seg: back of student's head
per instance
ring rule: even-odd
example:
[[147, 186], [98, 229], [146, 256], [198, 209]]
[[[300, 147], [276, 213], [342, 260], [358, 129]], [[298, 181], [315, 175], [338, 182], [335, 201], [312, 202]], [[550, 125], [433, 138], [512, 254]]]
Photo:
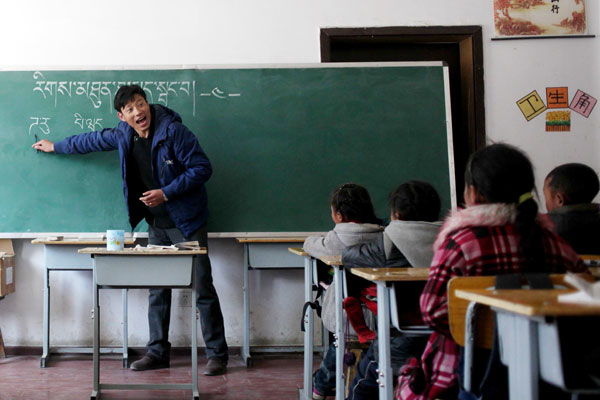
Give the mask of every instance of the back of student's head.
[[521, 236], [520, 245], [520, 253], [524, 260], [522, 267], [523, 271], [543, 270], [543, 255], [542, 230], [536, 222], [538, 206], [532, 195], [535, 185], [533, 166], [527, 156], [519, 149], [511, 145], [499, 143], [488, 146], [478, 151], [471, 156], [467, 165], [465, 175], [465, 185], [474, 187], [479, 195], [483, 197], [485, 203], [511, 203], [516, 205], [516, 226]]
[[331, 205], [335, 211], [340, 213], [344, 222], [371, 223], [379, 223], [380, 221], [375, 215], [374, 209], [367, 189], [359, 185], [352, 183], [347, 183], [340, 186], [334, 190], [331, 196]]
[[569, 163], [558, 166], [551, 171], [546, 178], [546, 182], [549, 188], [553, 193], [558, 192], [562, 193], [565, 201], [564, 205], [587, 203], [591, 203], [600, 190], [600, 184], [598, 176], [594, 170], [585, 164], [577, 163]]
[[142, 96], [146, 101], [146, 94], [140, 86], [136, 85], [126, 85], [120, 87], [115, 95], [114, 100], [114, 107], [117, 112], [121, 112], [121, 109], [134, 98], [136, 94]]
[[389, 194], [388, 203], [392, 212], [398, 219], [408, 221], [427, 221], [432, 222], [438, 220], [441, 206], [441, 202], [438, 194], [434, 187], [427, 182], [417, 181], [409, 181], [402, 184]]

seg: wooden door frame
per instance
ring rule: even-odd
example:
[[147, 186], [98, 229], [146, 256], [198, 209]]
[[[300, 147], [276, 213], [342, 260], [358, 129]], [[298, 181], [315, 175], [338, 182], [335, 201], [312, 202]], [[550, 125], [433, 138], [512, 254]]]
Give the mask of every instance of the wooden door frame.
[[[321, 62], [333, 62], [346, 60], [334, 60], [332, 56], [332, 48], [338, 43], [379, 43], [384, 42], [414, 44], [444, 43], [457, 45], [459, 50], [461, 85], [461, 101], [463, 112], [467, 114], [465, 119], [467, 132], [452, 132], [455, 137], [462, 136], [463, 150], [467, 156], [486, 146], [483, 68], [482, 26], [428, 26], [418, 27], [328, 28], [320, 29]], [[461, 187], [463, 182], [462, 171], [455, 171], [457, 187]], [[457, 160], [459, 165], [466, 165], [466, 160]], [[462, 198], [462, 193], [457, 193], [458, 197]]]

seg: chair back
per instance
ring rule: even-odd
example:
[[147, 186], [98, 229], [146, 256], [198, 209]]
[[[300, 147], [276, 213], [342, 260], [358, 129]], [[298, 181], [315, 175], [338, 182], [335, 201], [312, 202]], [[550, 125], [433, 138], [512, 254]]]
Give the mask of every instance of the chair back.
[[[461, 346], [465, 347], [465, 317], [470, 301], [458, 298], [455, 295], [457, 289], [481, 289], [492, 288], [495, 283], [495, 276], [474, 276], [472, 277], [456, 277], [451, 279], [448, 284], [448, 302], [450, 331], [455, 342]], [[476, 320], [474, 336], [475, 340], [475, 347], [479, 347], [487, 349], [491, 349], [493, 340], [494, 330], [494, 315], [492, 310], [486, 306], [479, 306], [476, 311]]]

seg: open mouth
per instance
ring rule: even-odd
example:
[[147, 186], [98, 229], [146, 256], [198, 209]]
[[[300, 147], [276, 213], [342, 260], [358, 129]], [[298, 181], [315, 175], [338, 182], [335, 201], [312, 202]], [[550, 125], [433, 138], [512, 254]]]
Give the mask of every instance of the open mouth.
[[147, 120], [146, 116], [144, 116], [136, 120], [136, 123], [140, 125], [144, 125], [145, 124]]

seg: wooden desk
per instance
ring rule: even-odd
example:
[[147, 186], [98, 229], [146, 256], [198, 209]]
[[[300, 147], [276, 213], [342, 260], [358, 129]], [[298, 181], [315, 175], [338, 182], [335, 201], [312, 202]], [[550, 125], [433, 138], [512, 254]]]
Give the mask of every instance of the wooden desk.
[[[236, 238], [238, 242], [244, 245], [244, 261], [243, 306], [244, 329], [243, 334], [242, 357], [248, 367], [252, 365], [250, 342], [250, 320], [249, 275], [249, 270], [303, 268], [303, 264], [299, 258], [289, 252], [288, 248], [291, 243], [303, 243], [306, 237], [273, 237], [241, 238]], [[264, 347], [259, 350], [263, 352], [278, 352], [301, 351], [302, 348], [286, 347]], [[253, 350], [258, 352], [258, 349]]]
[[353, 268], [349, 270], [353, 274], [376, 283], [377, 287], [378, 350], [379, 354], [378, 364], [380, 377], [378, 381], [379, 385], [379, 399], [393, 399], [393, 375], [391, 365], [390, 342], [390, 338], [391, 294], [391, 282], [402, 281], [426, 281], [429, 273], [429, 268]]
[[[304, 329], [304, 356], [303, 387], [299, 389], [299, 399], [306, 400], [312, 400], [313, 383], [312, 378], [314, 343], [314, 312], [309, 306], [303, 316]], [[304, 263], [304, 271], [305, 275], [304, 280], [305, 284], [304, 297], [305, 303], [313, 301], [313, 285], [317, 286], [316, 260], [301, 248], [287, 248], [290, 253], [303, 257]], [[328, 332], [323, 326], [322, 331], [322, 350], [324, 355], [329, 346], [328, 341], [329, 336]]]
[[190, 316], [192, 327], [191, 348], [192, 376], [192, 383], [184, 384], [100, 384], [100, 361], [99, 357], [100, 327], [99, 289], [112, 288], [192, 288], [192, 298], [196, 299], [196, 286], [193, 267], [195, 259], [198, 255], [208, 254], [206, 248], [198, 250], [183, 250], [173, 251], [156, 249], [145, 251], [130, 249], [118, 251], [109, 251], [104, 248], [85, 248], [79, 250], [78, 254], [86, 254], [92, 258], [93, 270], [93, 305], [94, 327], [93, 364], [93, 387], [90, 399], [96, 399], [100, 397], [102, 389], [111, 390], [119, 390], [154, 389], [158, 390], [171, 389], [191, 389], [193, 400], [199, 400], [197, 362], [197, 332], [196, 307], [191, 307]]
[[[92, 271], [93, 267], [91, 259], [86, 255], [77, 254], [78, 250], [87, 246], [106, 246], [106, 240], [88, 238], [59, 240], [49, 240], [41, 238], [35, 239], [30, 243], [44, 245], [44, 262], [45, 266], [44, 281], [43, 331], [43, 352], [40, 362], [40, 367], [45, 368], [50, 356], [54, 353], [92, 353], [92, 347], [50, 347], [50, 272], [71, 271]], [[122, 359], [123, 367], [127, 369], [128, 363], [127, 300], [127, 289], [122, 290], [122, 328], [123, 342], [122, 349], [109, 347], [101, 348], [102, 353], [122, 353]], [[125, 238], [125, 245], [133, 245], [136, 241], [131, 238]]]
[[600, 306], [584, 305], [558, 302], [558, 295], [573, 292], [569, 289], [535, 290], [476, 290], [463, 289], [455, 291], [457, 297], [490, 306], [495, 311], [497, 316], [501, 358], [503, 363], [507, 365], [509, 370], [509, 391], [511, 400], [538, 400], [538, 380], [540, 376], [546, 380], [559, 385], [562, 378], [562, 366], [559, 356], [557, 360], [558, 335], [556, 327], [556, 318], [577, 316], [588, 317], [600, 315]]

